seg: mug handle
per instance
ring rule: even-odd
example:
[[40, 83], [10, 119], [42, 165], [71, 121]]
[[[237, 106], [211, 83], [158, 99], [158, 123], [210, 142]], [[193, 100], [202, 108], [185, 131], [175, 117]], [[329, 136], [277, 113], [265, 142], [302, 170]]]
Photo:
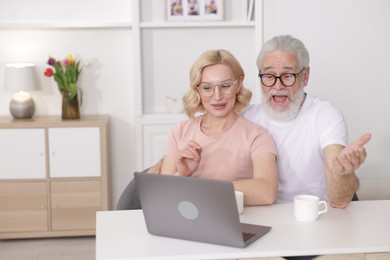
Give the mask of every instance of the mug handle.
[[320, 207], [322, 203], [324, 205], [324, 209], [318, 212], [318, 216], [319, 215], [326, 212], [327, 210], [327, 203], [324, 201], [319, 201], [319, 205]]

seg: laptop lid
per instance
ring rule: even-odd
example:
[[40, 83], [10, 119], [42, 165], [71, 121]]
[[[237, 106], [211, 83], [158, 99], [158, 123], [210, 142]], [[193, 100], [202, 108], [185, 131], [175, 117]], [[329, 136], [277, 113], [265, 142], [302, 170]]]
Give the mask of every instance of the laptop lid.
[[[161, 175], [136, 172], [135, 179], [143, 211], [148, 232], [155, 235], [230, 246], [239, 247], [245, 247], [269, 231], [272, 228], [265, 226], [253, 225], [240, 223], [235, 197], [233, 185], [231, 182], [206, 179], [202, 179], [178, 176]], [[251, 237], [245, 241], [243, 237], [243, 230], [247, 234]]]

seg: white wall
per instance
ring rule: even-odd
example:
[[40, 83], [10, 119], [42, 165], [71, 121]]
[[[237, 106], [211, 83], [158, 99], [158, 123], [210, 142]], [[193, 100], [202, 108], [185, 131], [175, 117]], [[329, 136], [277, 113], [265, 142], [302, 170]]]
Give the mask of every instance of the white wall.
[[[36, 63], [41, 76], [42, 90], [33, 94], [38, 107], [35, 115], [60, 115], [60, 94], [51, 80], [42, 76], [48, 55], [60, 58], [70, 53], [77, 53], [81, 59], [90, 60], [92, 65], [83, 72], [80, 83], [85, 95], [81, 114], [107, 114], [111, 116], [111, 168], [113, 199], [113, 206], [135, 170], [135, 153], [134, 116], [132, 74], [132, 50], [131, 27], [126, 25], [131, 23], [130, 0], [87, 0], [83, 1], [71, 0], [56, 1], [44, 0], [1, 0], [0, 5], [0, 83], [3, 83], [4, 65], [9, 62], [27, 61]], [[268, 39], [277, 34], [291, 34], [300, 38], [305, 42], [311, 54], [311, 79], [307, 90], [331, 101], [343, 111], [350, 128], [350, 138], [354, 139], [366, 131], [373, 133], [373, 139], [367, 147], [369, 155], [366, 163], [359, 172], [360, 178], [390, 178], [389, 169], [390, 165], [386, 163], [387, 147], [390, 147], [390, 121], [387, 114], [387, 99], [390, 93], [390, 84], [387, 79], [390, 41], [390, 17], [386, 13], [390, 8], [390, 1], [384, 0], [293, 0], [264, 0], [264, 38]], [[0, 116], [9, 116], [8, 105], [12, 94], [5, 92], [0, 86]], [[15, 3], [20, 4], [26, 8], [14, 7]], [[50, 16], [44, 16], [51, 11]]]
[[387, 13], [390, 9], [390, 2], [386, 0], [375, 0], [371, 1], [359, 0], [323, 0], [319, 1], [305, 0], [264, 0], [264, 36], [266, 40], [277, 34], [290, 34], [303, 40], [310, 52], [311, 58], [311, 77], [306, 91], [331, 101], [342, 111], [349, 126], [350, 142], [366, 132], [372, 132], [373, 138], [367, 146], [368, 154], [367, 160], [358, 173], [361, 180], [382, 179], [390, 180], [390, 165], [387, 161], [388, 149], [390, 145], [390, 120], [388, 104], [390, 93], [389, 69], [390, 53], [390, 17]]

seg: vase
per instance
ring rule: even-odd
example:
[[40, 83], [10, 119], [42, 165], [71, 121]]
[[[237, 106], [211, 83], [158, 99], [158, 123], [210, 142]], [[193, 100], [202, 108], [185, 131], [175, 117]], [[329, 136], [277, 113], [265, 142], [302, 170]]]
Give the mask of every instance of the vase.
[[62, 98], [62, 119], [79, 119], [80, 117], [79, 104], [78, 98], [78, 95], [71, 99], [67, 90], [65, 90], [61, 92]]

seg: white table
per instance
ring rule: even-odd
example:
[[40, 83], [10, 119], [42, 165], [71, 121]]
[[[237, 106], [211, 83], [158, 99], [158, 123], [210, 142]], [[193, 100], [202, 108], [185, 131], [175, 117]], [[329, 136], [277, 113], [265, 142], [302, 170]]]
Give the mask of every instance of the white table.
[[97, 213], [96, 259], [216, 259], [303, 255], [315, 255], [353, 253], [390, 252], [390, 200], [383, 200], [379, 201], [363, 201], [353, 202], [345, 209], [336, 209], [329, 207], [328, 212], [321, 215], [316, 222], [299, 222], [294, 219], [293, 212], [293, 204], [277, 204], [269, 206], [247, 207], [241, 217], [241, 222], [272, 226], [271, 231], [263, 237], [244, 249], [189, 241], [155, 236], [147, 232], [142, 212], [141, 210], [123, 211], [103, 211]]

